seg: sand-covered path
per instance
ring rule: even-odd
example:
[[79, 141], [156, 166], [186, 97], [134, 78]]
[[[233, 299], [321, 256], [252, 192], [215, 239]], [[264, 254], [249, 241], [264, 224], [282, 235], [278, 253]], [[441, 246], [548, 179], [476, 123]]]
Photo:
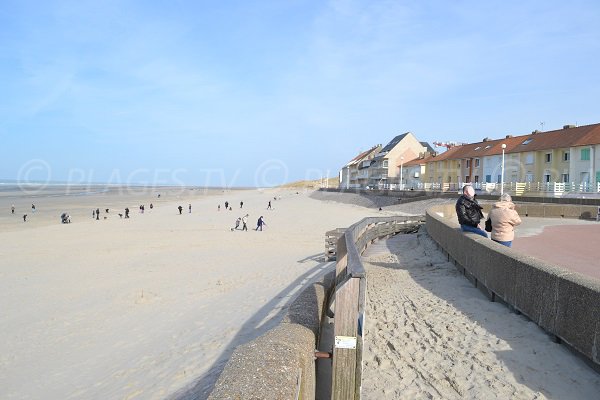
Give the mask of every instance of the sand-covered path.
[[363, 399], [597, 399], [600, 392], [600, 376], [564, 347], [555, 343], [538, 327], [524, 317], [512, 313], [503, 305], [491, 302], [458, 272], [436, 248], [427, 234], [398, 235], [390, 239], [378, 242], [368, 249], [364, 256], [368, 280], [368, 296], [365, 343], [365, 368], [363, 378]]

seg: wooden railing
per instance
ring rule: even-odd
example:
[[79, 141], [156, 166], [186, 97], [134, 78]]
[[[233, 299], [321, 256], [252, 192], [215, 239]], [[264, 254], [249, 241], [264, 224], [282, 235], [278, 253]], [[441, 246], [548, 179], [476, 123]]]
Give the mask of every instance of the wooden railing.
[[425, 216], [397, 216], [395, 217], [378, 217], [366, 218], [347, 228], [337, 242], [336, 255], [337, 259], [336, 264], [334, 323], [334, 338], [332, 384], [332, 399], [339, 400], [360, 399], [362, 367], [363, 329], [365, 317], [366, 285], [366, 274], [361, 259], [362, 252], [375, 240], [402, 232], [407, 233], [416, 230], [425, 220]]

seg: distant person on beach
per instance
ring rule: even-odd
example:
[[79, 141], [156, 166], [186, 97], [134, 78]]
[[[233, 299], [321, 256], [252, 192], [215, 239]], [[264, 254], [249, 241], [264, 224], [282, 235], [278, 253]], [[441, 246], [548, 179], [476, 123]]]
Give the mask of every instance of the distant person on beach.
[[263, 230], [263, 226], [266, 226], [266, 224], [263, 218], [263, 216], [260, 216], [257, 222], [257, 226], [255, 230], [258, 231], [260, 230], [261, 231]]
[[192, 205], [190, 204], [188, 205], [189, 213], [193, 212], [192, 211]]
[[235, 227], [230, 230], [234, 231], [232, 230], [238, 230], [241, 222], [242, 217], [238, 217], [235, 222]]
[[242, 231], [247, 231], [247, 225], [249, 214], [247, 214], [241, 219], [242, 223]]
[[125, 208], [125, 218], [128, 219], [129, 217], [129, 212], [130, 212], [129, 208]]
[[34, 212], [35, 214], [36, 208], [34, 204], [32, 204], [31, 209], [32, 207], [32, 212]]
[[219, 203], [218, 207], [218, 211], [220, 211], [221, 207]]
[[505, 193], [500, 196], [499, 202], [495, 203], [487, 216], [491, 221], [492, 228], [491, 235], [492, 240], [510, 248], [514, 239], [514, 227], [522, 223], [521, 219], [515, 209], [515, 205], [512, 201], [511, 196], [507, 193]]
[[181, 216], [183, 208], [180, 204], [180, 206], [178, 206], [179, 213]]
[[13, 204], [11, 207], [11, 214], [14, 214], [15, 212], [15, 207]]
[[23, 217], [23, 221], [26, 222], [27, 214], [24, 214]]
[[153, 205], [154, 204], [150, 203], [150, 206], [149, 206], [151, 210], [153, 209]]
[[243, 207], [244, 202], [242, 200], [240, 203], [240, 209], [244, 208]]
[[93, 220], [95, 217], [95, 210], [93, 210], [92, 215]]
[[225, 209], [228, 209], [229, 208], [229, 204], [228, 201], [225, 201], [224, 206], [225, 204]]
[[479, 227], [480, 220], [483, 218], [482, 207], [480, 206], [475, 198], [474, 188], [470, 185], [465, 185], [463, 188], [463, 193], [457, 201], [455, 206], [459, 224], [460, 224], [462, 232], [472, 232], [487, 238], [487, 233]]
[[267, 210], [272, 209], [271, 202], [270, 200], [268, 203]]
[[99, 220], [100, 211], [98, 207], [96, 210], [96, 220]]
[[159, 199], [161, 196], [160, 192], [157, 196]]

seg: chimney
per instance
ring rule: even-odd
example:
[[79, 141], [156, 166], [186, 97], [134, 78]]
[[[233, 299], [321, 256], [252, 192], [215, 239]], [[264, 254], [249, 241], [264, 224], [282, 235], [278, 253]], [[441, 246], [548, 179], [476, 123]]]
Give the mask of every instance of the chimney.
[[570, 125], [565, 125], [564, 124], [563, 129], [567, 129], [574, 128], [577, 126], [575, 125], [568, 124]]
[[506, 137], [504, 138], [508, 139], [513, 137], [513, 135], [506, 135]]
[[492, 140], [488, 137], [485, 138], [481, 141], [486, 142], [490, 141]]
[[537, 130], [532, 131], [531, 134], [536, 134], [540, 133], [540, 131], [536, 129]]

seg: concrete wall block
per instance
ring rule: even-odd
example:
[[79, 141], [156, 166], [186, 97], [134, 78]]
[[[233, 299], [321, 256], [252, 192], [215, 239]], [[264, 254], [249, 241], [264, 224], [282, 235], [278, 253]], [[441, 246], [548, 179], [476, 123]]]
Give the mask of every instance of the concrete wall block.
[[[589, 307], [594, 304], [600, 304], [600, 282], [574, 273], [562, 277], [558, 282], [557, 301], [556, 335], [586, 356], [593, 359], [596, 363], [600, 363], [600, 307]], [[590, 347], [590, 338], [594, 338], [595, 342]]]
[[301, 376], [303, 399], [313, 399], [315, 391], [315, 372], [313, 360], [315, 345], [313, 332], [308, 328], [295, 324], [282, 324], [261, 337], [236, 349], [218, 380], [213, 391], [208, 399], [296, 399], [298, 377]]
[[523, 257], [524, 260], [516, 262], [516, 282], [514, 306], [545, 330], [549, 332], [554, 332], [556, 319], [556, 305], [554, 301], [558, 285], [559, 276], [555, 268], [549, 268], [537, 260], [531, 257]]

